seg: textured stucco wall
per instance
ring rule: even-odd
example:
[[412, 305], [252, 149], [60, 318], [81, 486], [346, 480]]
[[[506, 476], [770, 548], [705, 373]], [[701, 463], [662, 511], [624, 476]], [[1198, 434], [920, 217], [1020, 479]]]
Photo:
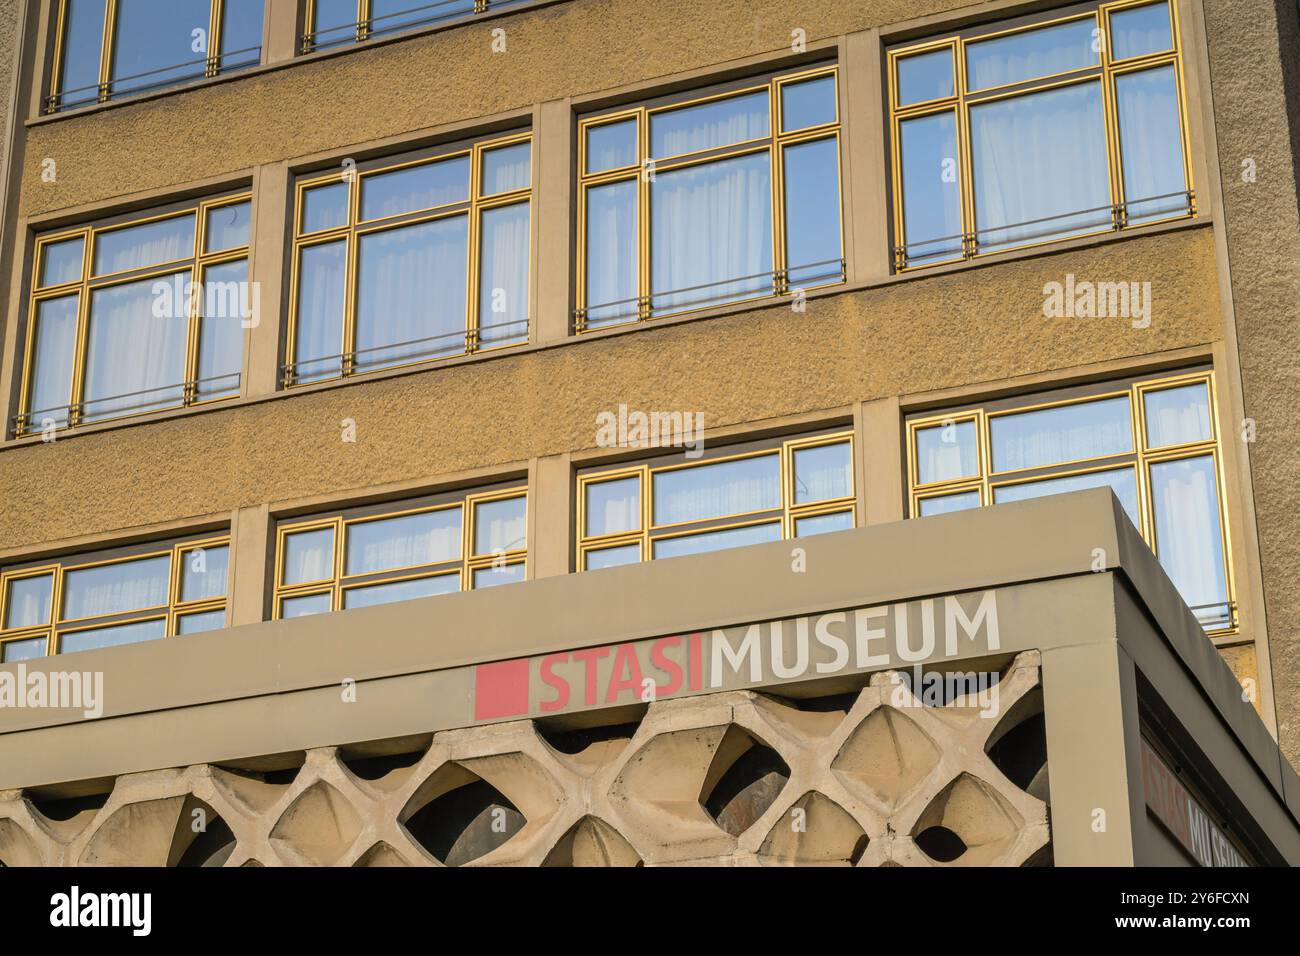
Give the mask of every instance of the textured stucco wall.
[[[627, 403], [630, 408], [704, 411], [707, 427], [758, 421], [916, 391], [981, 382], [1210, 342], [1218, 336], [1212, 233], [1198, 228], [811, 301], [804, 315], [782, 306], [656, 329], [340, 388], [10, 450], [0, 455], [0, 486], [16, 490], [17, 505], [0, 513], [0, 541], [11, 547], [301, 496], [339, 491], [594, 447], [596, 413]], [[1048, 320], [1042, 317], [1043, 283], [1060, 279], [1067, 270], [1079, 276], [1150, 276], [1155, 313], [1150, 329], [1135, 330], [1128, 319]], [[356, 444], [339, 441], [344, 418], [357, 422]]]
[[[1288, 113], [1293, 124], [1300, 105], [1295, 76], [1299, 51], [1294, 0], [1206, 0], [1205, 6], [1229, 254], [1246, 415], [1257, 420], [1257, 439], [1249, 446], [1281, 746], [1294, 764], [1300, 764], [1300, 594], [1295, 582], [1300, 578], [1300, 511], [1300, 448], [1295, 439], [1295, 404], [1300, 391], [1300, 324], [1297, 320], [1300, 285], [1300, 222], [1297, 218], [1296, 161]], [[1253, 159], [1257, 181], [1244, 183], [1242, 162]]]

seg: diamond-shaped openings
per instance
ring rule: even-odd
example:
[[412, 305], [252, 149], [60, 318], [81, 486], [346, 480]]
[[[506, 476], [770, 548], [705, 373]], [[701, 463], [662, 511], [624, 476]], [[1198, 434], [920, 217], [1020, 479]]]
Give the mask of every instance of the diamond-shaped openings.
[[233, 806], [247, 815], [259, 816], [271, 810], [289, 790], [300, 772], [305, 759], [305, 754], [298, 754], [289, 765], [271, 769], [254, 769], [214, 766], [210, 768], [210, 779], [216, 790]]
[[380, 841], [370, 847], [353, 865], [360, 868], [371, 867], [405, 867], [409, 865], [387, 842]]
[[985, 745], [987, 755], [997, 768], [1017, 787], [1045, 803], [1050, 803], [1044, 710], [1041, 688], [1036, 688], [1015, 702], [1004, 715]]
[[235, 839], [225, 821], [205, 802], [192, 795], [177, 796], [131, 803], [118, 807], [95, 831], [79, 858], [80, 865], [99, 866], [221, 866], [234, 850]]
[[485, 780], [459, 763], [449, 762], [441, 765], [415, 792], [398, 818], [413, 840], [445, 866], [460, 866], [483, 857], [504, 844], [526, 825], [526, 817], [507, 797]]
[[340, 748], [338, 752], [339, 763], [354, 777], [381, 791], [394, 791], [404, 785], [416, 772], [416, 766], [428, 750], [430, 737], [420, 741], [416, 750], [403, 747], [395, 747], [393, 752], [376, 753], [348, 748]]
[[41, 866], [42, 862], [38, 848], [24, 829], [13, 819], [0, 819], [0, 866], [12, 867], [17, 866]]
[[793, 804], [789, 810], [778, 819], [767, 836], [759, 852], [764, 863], [777, 863], [787, 865], [855, 865], [866, 850], [869, 840], [863, 828], [837, 803], [817, 791], [810, 791]]
[[716, 749], [700, 792], [700, 802], [719, 827], [733, 836], [739, 836], [764, 814], [777, 798], [790, 776], [790, 769], [777, 752], [735, 724], [728, 726]]
[[643, 865], [642, 860], [625, 838], [605, 822], [595, 817], [586, 816], [573, 825], [549, 852], [541, 865], [549, 867], [634, 867]]
[[992, 865], [1012, 845], [1024, 824], [1023, 818], [995, 788], [964, 771], [945, 787], [922, 812], [911, 832], [912, 839], [925, 855], [936, 862], [968, 866]]
[[903, 712], [888, 706], [880, 706], [871, 712], [852, 732], [832, 762], [831, 770], [864, 788], [888, 808], [897, 808], [930, 773], [941, 760], [940, 749], [925, 731]]
[[577, 770], [584, 775], [590, 775], [601, 767], [613, 762], [621, 755], [636, 733], [639, 722], [630, 722], [597, 726], [570, 728], [539, 720], [534, 725], [539, 737], [560, 758], [561, 762]]
[[33, 811], [49, 828], [61, 842], [70, 842], [88, 827], [108, 800], [110, 794], [106, 792], [81, 796], [49, 799], [32, 796], [27, 799]]
[[361, 831], [362, 822], [357, 812], [336, 788], [319, 779], [300, 794], [280, 817], [270, 834], [271, 843], [289, 859], [298, 858], [309, 864], [325, 866], [334, 864], [345, 854]]

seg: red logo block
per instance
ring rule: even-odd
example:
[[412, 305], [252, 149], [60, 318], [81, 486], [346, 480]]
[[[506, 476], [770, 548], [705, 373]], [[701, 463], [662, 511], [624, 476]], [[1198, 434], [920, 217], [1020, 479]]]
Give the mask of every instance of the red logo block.
[[530, 661], [526, 658], [480, 665], [476, 666], [474, 720], [488, 720], [526, 715], [529, 708], [529, 683]]

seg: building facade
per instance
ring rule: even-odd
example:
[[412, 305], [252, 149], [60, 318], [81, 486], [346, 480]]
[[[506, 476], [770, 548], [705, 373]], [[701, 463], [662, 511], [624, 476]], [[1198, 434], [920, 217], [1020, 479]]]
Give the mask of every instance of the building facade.
[[1300, 860], [1300, 615], [1294, 497], [1300, 461], [1286, 411], [1297, 381], [1299, 11], [1284, 1], [653, 3], [624, 0], [185, 0], [9, 0], [0, 22], [5, 61], [0, 484], [0, 681], [16, 698], [0, 715], [0, 862], [15, 864], [768, 864], [1294, 863]]

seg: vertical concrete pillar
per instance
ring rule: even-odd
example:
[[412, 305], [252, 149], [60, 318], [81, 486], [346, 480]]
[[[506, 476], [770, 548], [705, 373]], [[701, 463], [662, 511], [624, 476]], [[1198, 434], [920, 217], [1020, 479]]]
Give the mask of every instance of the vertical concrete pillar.
[[865, 526], [902, 520], [905, 515], [906, 484], [903, 463], [901, 412], [897, 396], [860, 404], [855, 413], [855, 435], [858, 463], [858, 506]]
[[13, 59], [9, 75], [10, 93], [3, 105], [4, 130], [0, 142], [4, 149], [0, 159], [0, 276], [10, 276], [9, 294], [0, 304], [6, 310], [0, 318], [0, 348], [0, 441], [12, 435], [12, 420], [17, 411], [23, 371], [20, 329], [25, 301], [27, 263], [24, 256], [27, 231], [26, 220], [18, 217], [26, 151], [26, 117], [38, 115], [47, 70], [41, 64], [38, 51], [47, 49], [50, 39], [47, 26], [51, 12], [48, 0], [25, 0], [19, 3], [12, 49]]
[[[23, 118], [41, 116], [41, 101], [51, 88], [52, 57], [43, 57], [42, 52], [52, 49], [59, 0], [25, 0], [19, 6], [18, 28], [20, 33], [16, 54], [24, 49], [24, 37], [30, 36], [34, 41], [25, 54], [16, 57], [16, 67], [19, 72], [15, 77], [14, 93], [23, 88], [26, 95], [17, 94], [14, 101], [18, 111], [16, 118], [21, 126]], [[21, 76], [32, 77], [34, 81], [29, 84], [17, 82]], [[33, 25], [29, 19], [34, 14], [37, 21]], [[25, 107], [26, 115], [20, 111]]]
[[882, 279], [890, 273], [888, 180], [885, 161], [886, 125], [882, 87], [882, 53], [878, 29], [847, 35], [843, 47], [843, 102], [848, 105], [843, 118], [847, 149], [847, 163], [843, 176], [846, 231], [853, 234], [846, 240], [847, 276], [849, 282], [868, 282]]
[[229, 584], [229, 618], [231, 626], [261, 622], [265, 616], [266, 606], [267, 569], [273, 566], [274, 536], [268, 506], [259, 505], [236, 510], [232, 517], [231, 532]]
[[1134, 866], [1145, 817], [1135, 672], [1132, 661], [1114, 640], [1046, 649], [1041, 653], [1050, 790], [1054, 861], [1057, 866]]
[[302, 5], [296, 0], [267, 0], [265, 15], [265, 22], [263, 62], [268, 64], [282, 62], [292, 59], [296, 55], [298, 47], [297, 42], [300, 28], [299, 19], [299, 9]]
[[535, 250], [531, 287], [533, 328], [532, 341], [536, 343], [557, 342], [567, 337], [570, 329], [570, 293], [574, 271], [572, 262], [573, 134], [572, 111], [568, 99], [543, 103], [536, 110], [534, 136], [536, 164], [533, 195], [535, 207]]
[[259, 167], [254, 174], [253, 191], [254, 196], [250, 273], [257, 305], [257, 324], [247, 330], [242, 395], [252, 396], [272, 393], [278, 389], [281, 331], [285, 317], [281, 314], [287, 280], [286, 257], [287, 240], [285, 230], [291, 216], [289, 171], [286, 164], [274, 164]]
[[574, 508], [572, 489], [570, 455], [563, 454], [533, 460], [530, 466], [529, 485], [530, 500], [528, 538], [530, 553], [530, 575], [533, 579], [570, 573]]

